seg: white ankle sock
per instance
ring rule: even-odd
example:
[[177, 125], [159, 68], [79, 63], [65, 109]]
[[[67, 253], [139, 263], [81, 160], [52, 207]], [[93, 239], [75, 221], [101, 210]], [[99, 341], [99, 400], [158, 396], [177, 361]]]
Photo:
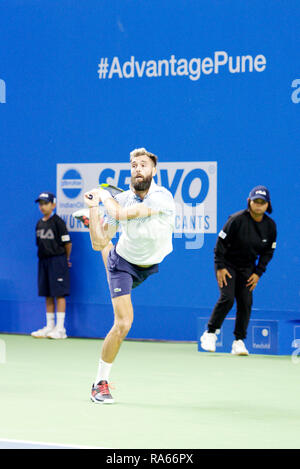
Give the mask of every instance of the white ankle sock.
[[65, 312], [57, 312], [56, 315], [56, 320], [57, 318], [56, 325], [57, 329], [62, 330], [60, 329], [64, 329]]
[[53, 313], [48, 313], [47, 311], [46, 315], [47, 321], [47, 327], [52, 328], [54, 328], [55, 324], [55, 314]]
[[112, 365], [112, 363], [107, 363], [100, 359], [99, 363], [98, 370], [95, 382], [95, 384], [97, 384], [102, 380], [108, 381], [109, 380], [109, 376]]

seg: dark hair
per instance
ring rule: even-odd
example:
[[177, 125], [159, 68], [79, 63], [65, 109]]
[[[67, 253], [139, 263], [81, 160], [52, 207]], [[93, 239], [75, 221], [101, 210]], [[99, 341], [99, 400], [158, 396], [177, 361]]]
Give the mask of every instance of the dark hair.
[[152, 153], [148, 151], [144, 148], [140, 148], [133, 150], [130, 154], [130, 162], [134, 157], [146, 155], [147, 156], [153, 161], [155, 168], [157, 165], [158, 157]]
[[[266, 211], [266, 212], [270, 214], [274, 211], [273, 210], [270, 200], [269, 202], [266, 203], [268, 203], [268, 207]], [[249, 211], [250, 207], [250, 200], [248, 197], [247, 202], [247, 208]]]

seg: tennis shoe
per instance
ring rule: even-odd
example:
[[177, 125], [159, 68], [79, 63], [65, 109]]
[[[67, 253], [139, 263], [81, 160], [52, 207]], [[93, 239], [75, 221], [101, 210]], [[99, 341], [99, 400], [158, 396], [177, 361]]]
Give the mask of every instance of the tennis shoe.
[[49, 333], [50, 333], [55, 329], [46, 325], [44, 328], [34, 331], [31, 334], [32, 337], [37, 338], [47, 338]]
[[110, 395], [109, 385], [107, 381], [102, 380], [97, 385], [93, 384], [90, 397], [91, 399], [94, 403], [105, 404], [110, 404], [114, 403], [114, 400], [111, 394]]
[[200, 340], [201, 346], [203, 350], [211, 352], [215, 352], [216, 351], [216, 347], [217, 337], [215, 333], [210, 333], [207, 331], [206, 330], [202, 336], [201, 336]]
[[231, 353], [235, 355], [244, 356], [248, 356], [249, 354], [248, 350], [247, 350], [243, 341], [241, 340], [235, 340], [232, 345], [232, 349]]
[[58, 329], [56, 326], [52, 331], [48, 333], [47, 337], [51, 339], [66, 339], [67, 337], [65, 328], [61, 329]]
[[[76, 211], [72, 213], [73, 218], [77, 218], [76, 219], [81, 221], [86, 228], [89, 228], [89, 208], [85, 208]], [[99, 208], [99, 213], [101, 217], [102, 220], [104, 216], [104, 209], [100, 207]]]

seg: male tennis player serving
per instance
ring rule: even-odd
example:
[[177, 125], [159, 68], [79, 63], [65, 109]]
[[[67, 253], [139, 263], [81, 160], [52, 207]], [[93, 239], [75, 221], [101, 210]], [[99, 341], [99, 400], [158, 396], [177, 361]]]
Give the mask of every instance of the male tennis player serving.
[[[133, 319], [133, 309], [131, 299], [131, 290], [143, 282], [149, 275], [158, 272], [158, 265], [172, 250], [172, 235], [174, 226], [175, 206], [173, 197], [168, 190], [156, 184], [153, 179], [156, 173], [157, 157], [144, 148], [140, 148], [130, 152], [131, 172], [131, 189], [123, 192], [113, 198], [107, 190], [101, 189], [93, 189], [84, 195], [85, 201], [89, 208], [90, 214], [89, 226], [92, 245], [94, 250], [101, 251], [107, 273], [115, 320], [112, 328], [109, 332], [104, 341], [97, 375], [91, 391], [91, 400], [97, 403], [114, 403], [108, 385], [109, 373], [123, 340], [127, 335], [131, 327]], [[104, 205], [108, 215], [103, 224], [100, 218], [98, 207], [100, 200]], [[121, 224], [122, 232], [116, 247], [110, 242]]]

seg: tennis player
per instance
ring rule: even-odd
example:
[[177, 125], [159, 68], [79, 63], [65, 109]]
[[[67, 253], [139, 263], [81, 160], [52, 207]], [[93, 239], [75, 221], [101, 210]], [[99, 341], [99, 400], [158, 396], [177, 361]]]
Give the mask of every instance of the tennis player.
[[220, 329], [225, 318], [233, 306], [235, 299], [237, 304], [236, 319], [234, 333], [235, 339], [232, 344], [232, 354], [239, 355], [248, 355], [249, 353], [244, 344], [252, 308], [253, 293], [261, 277], [266, 270], [268, 264], [272, 258], [276, 245], [277, 231], [275, 222], [265, 212], [272, 213], [272, 208], [269, 190], [264, 186], [256, 186], [251, 190], [247, 201], [248, 205], [246, 209], [231, 215], [219, 234], [215, 248], [215, 267], [217, 280], [220, 291], [220, 295], [208, 323], [208, 329], [201, 337], [201, 346], [204, 350], [212, 352], [216, 351], [216, 330]]
[[[106, 269], [114, 313], [114, 325], [104, 340], [101, 357], [96, 378], [92, 387], [91, 396], [92, 401], [96, 403], [113, 403], [114, 401], [110, 393], [108, 383], [110, 370], [117, 355], [122, 342], [130, 330], [133, 320], [133, 308], [131, 300], [131, 290], [139, 285], [151, 275], [158, 272], [159, 263], [173, 250], [172, 243], [172, 235], [174, 227], [175, 211], [175, 204], [172, 194], [165, 188], [157, 185], [153, 179], [157, 170], [157, 157], [144, 148], [140, 148], [130, 152], [131, 174], [131, 188], [113, 197], [106, 189], [93, 189], [85, 194], [84, 198], [90, 212], [89, 229], [93, 249], [101, 252]], [[98, 206], [101, 200], [108, 214], [104, 223], [99, 216]], [[120, 225], [122, 232], [118, 242], [115, 247], [111, 241]]]

